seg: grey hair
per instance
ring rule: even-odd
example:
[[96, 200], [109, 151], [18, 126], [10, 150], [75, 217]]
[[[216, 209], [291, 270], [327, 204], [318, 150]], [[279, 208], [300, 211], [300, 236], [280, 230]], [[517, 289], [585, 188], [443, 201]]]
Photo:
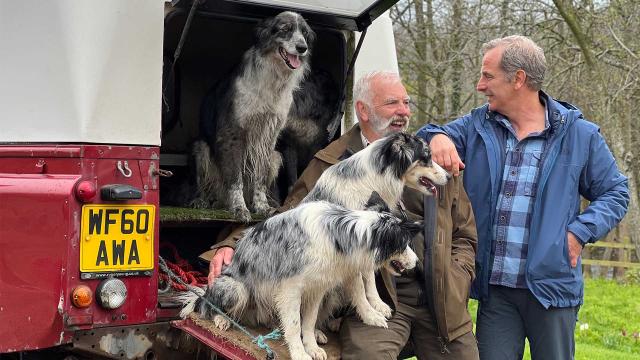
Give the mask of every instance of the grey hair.
[[526, 75], [526, 84], [530, 89], [538, 91], [541, 90], [544, 80], [547, 67], [543, 49], [528, 37], [519, 35], [514, 35], [505, 37], [494, 39], [482, 45], [482, 51], [485, 55], [489, 50], [500, 47], [504, 49], [501, 60], [500, 65], [502, 69], [506, 74], [508, 80], [511, 81], [518, 70], [523, 70]]
[[372, 71], [365, 74], [360, 77], [354, 86], [353, 95], [353, 102], [361, 101], [370, 106], [372, 102], [371, 84], [373, 79], [380, 79], [385, 81], [394, 82], [401, 82], [401, 78], [397, 72], [389, 71], [383, 70], [385, 71]]

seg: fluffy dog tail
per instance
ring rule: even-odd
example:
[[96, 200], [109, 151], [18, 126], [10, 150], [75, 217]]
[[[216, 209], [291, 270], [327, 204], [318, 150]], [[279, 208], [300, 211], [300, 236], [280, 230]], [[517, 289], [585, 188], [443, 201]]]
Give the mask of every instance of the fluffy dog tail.
[[212, 319], [218, 313], [209, 305], [212, 304], [229, 315], [235, 318], [239, 318], [247, 305], [249, 298], [249, 292], [243, 283], [229, 276], [223, 275], [216, 280], [213, 286], [206, 289], [197, 289], [198, 295], [192, 292], [188, 292], [180, 296], [179, 301], [184, 305], [180, 313], [180, 317], [185, 318], [192, 312], [196, 312], [201, 318], [208, 319]]
[[219, 171], [215, 162], [211, 154], [211, 150], [208, 144], [202, 140], [197, 140], [192, 147], [192, 152], [194, 164], [196, 183], [196, 198], [190, 203], [191, 207], [200, 208], [208, 208], [210, 204], [217, 196], [217, 190], [220, 186]]
[[180, 294], [176, 299], [182, 304], [182, 308], [179, 315], [183, 319], [189, 316], [192, 312], [194, 312], [201, 301], [200, 296], [205, 295], [206, 288], [193, 287], [195, 288], [191, 288], [196, 292], [188, 291], [184, 292]]

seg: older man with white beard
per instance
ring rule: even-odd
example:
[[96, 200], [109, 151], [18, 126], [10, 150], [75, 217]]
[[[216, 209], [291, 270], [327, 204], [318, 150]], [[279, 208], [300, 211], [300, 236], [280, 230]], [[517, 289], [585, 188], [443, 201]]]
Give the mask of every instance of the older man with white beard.
[[[387, 328], [367, 326], [354, 314], [346, 314], [340, 329], [340, 339], [342, 343], [342, 359], [396, 359], [408, 341], [414, 353], [421, 359], [478, 359], [477, 345], [472, 332], [472, 322], [467, 310], [467, 303], [470, 286], [475, 275], [474, 264], [477, 236], [475, 222], [470, 203], [459, 178], [453, 178], [439, 193], [437, 204], [437, 241], [420, 233], [413, 241], [413, 248], [421, 260], [417, 268], [396, 278], [383, 269], [376, 280], [378, 290], [383, 300], [395, 310]], [[320, 176], [327, 168], [359, 151], [372, 142], [390, 134], [407, 130], [411, 113], [409, 105], [410, 99], [397, 73], [377, 71], [366, 74], [357, 81], [354, 90], [355, 111], [359, 122], [338, 139], [316, 154], [294, 186], [280, 211], [284, 211], [296, 206], [310, 191]], [[210, 263], [209, 283], [213, 283], [224, 265], [228, 265], [232, 261], [233, 251], [239, 232], [235, 231], [231, 236], [214, 246], [217, 250]], [[423, 218], [423, 195], [417, 191], [405, 188], [401, 205], [411, 218], [418, 220]], [[424, 260], [425, 248], [430, 248], [428, 259]]]

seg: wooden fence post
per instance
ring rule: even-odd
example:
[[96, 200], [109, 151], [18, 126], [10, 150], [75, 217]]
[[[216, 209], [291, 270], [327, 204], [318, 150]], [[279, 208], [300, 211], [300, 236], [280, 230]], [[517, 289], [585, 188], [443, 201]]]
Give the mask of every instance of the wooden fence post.
[[589, 246], [585, 246], [582, 253], [582, 257], [583, 277], [586, 278], [590, 278], [592, 277], [591, 270], [591, 265], [587, 264], [585, 264], [584, 260], [587, 259], [591, 259], [591, 247]]

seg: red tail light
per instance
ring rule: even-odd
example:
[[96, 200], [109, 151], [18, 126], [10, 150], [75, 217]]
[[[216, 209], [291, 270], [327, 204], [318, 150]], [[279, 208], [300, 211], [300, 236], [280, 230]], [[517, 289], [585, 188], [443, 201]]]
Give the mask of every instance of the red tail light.
[[81, 202], [85, 203], [91, 201], [96, 195], [97, 191], [96, 186], [93, 181], [83, 180], [78, 183], [76, 187], [75, 194], [76, 192], [76, 198]]

